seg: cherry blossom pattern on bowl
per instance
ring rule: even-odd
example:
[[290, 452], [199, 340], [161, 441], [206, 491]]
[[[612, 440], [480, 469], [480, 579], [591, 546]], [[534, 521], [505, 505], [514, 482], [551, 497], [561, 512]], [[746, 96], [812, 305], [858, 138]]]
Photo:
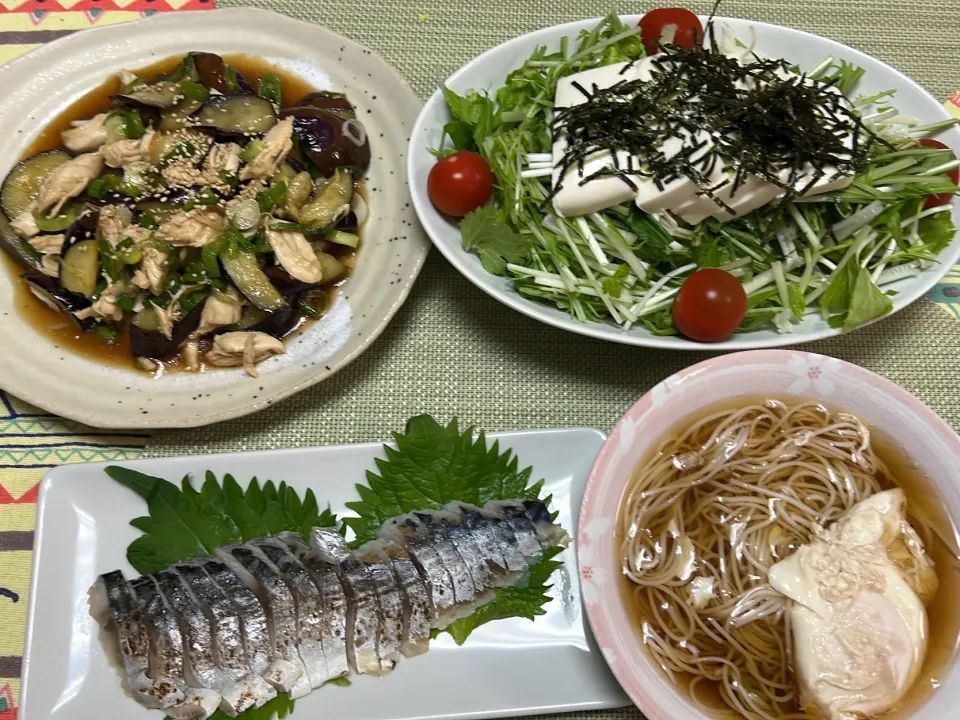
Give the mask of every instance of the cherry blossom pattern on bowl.
[[[577, 543], [582, 594], [587, 615], [602, 653], [623, 688], [649, 720], [703, 720], [703, 714], [669, 681], [647, 652], [624, 603], [615, 534], [623, 491], [637, 466], [669, 430], [697, 416], [707, 406], [743, 398], [772, 397], [817, 400], [855, 414], [894, 441], [927, 479], [956, 525], [960, 519], [960, 436], [921, 401], [890, 381], [866, 369], [824, 355], [788, 350], [762, 350], [723, 355], [692, 366], [662, 381], [630, 408], [614, 429], [597, 458], [588, 481], [581, 510]], [[940, 687], [913, 716], [913, 720], [949, 717], [960, 702], [960, 665], [956, 661], [942, 672]]]

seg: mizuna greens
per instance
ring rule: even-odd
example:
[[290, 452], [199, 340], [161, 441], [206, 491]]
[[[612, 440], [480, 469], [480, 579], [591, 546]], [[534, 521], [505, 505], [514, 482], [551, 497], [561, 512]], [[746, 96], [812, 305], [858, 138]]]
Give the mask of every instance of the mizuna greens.
[[891, 102], [892, 91], [861, 98], [853, 94], [864, 70], [828, 57], [807, 77], [836, 86], [849, 99], [871, 137], [865, 162], [849, 187], [836, 192], [772, 204], [725, 223], [711, 218], [691, 227], [667, 212], [650, 215], [629, 202], [585, 217], [558, 218], [548, 201], [551, 193], [554, 99], [558, 78], [593, 68], [637, 60], [646, 55], [636, 28], [611, 15], [590, 31], [582, 31], [575, 42], [564, 40], [556, 52], [539, 47], [524, 64], [508, 75], [504, 86], [491, 95], [473, 91], [463, 96], [442, 88], [453, 119], [445, 126], [443, 143], [432, 152], [440, 158], [461, 149], [480, 152], [496, 175], [495, 203], [465, 216], [461, 225], [464, 249], [478, 253], [487, 272], [509, 276], [522, 296], [559, 306], [581, 321], [612, 321], [626, 330], [639, 323], [655, 335], [677, 334], [672, 315], [673, 299], [686, 277], [699, 268], [723, 268], [739, 278], [748, 296], [748, 310], [738, 332], [774, 327], [786, 333], [807, 314], [819, 314], [834, 327], [847, 331], [892, 311], [890, 283], [921, 273], [952, 240], [955, 233], [948, 204], [924, 208], [928, 195], [958, 191], [948, 174], [960, 164], [950, 150], [922, 146], [917, 139], [955, 124], [951, 121], [925, 126], [900, 114]]

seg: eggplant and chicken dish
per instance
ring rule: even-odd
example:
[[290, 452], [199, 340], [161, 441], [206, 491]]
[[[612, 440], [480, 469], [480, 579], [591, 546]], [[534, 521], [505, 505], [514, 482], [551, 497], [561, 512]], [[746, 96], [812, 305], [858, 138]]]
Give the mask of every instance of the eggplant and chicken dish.
[[237, 366], [256, 376], [256, 363], [284, 351], [282, 337], [325, 311], [331, 289], [348, 276], [368, 211], [359, 186], [371, 158], [365, 129], [345, 94], [312, 91], [284, 107], [284, 88], [278, 72], [249, 78], [216, 54], [194, 51], [170, 71], [151, 78], [121, 70], [119, 92], [109, 95], [109, 110], [75, 120], [60, 134], [59, 146], [25, 158], [5, 177], [0, 194], [0, 242], [37, 300], [65, 314], [83, 330], [111, 344], [126, 334], [135, 365], [152, 372], [174, 356], [187, 371], [209, 366]]

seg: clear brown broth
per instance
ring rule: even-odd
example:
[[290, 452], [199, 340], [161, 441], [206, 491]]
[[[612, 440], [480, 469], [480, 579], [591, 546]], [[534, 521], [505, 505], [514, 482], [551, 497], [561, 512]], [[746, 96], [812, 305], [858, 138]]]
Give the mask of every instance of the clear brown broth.
[[[104, 364], [129, 368], [133, 364], [128, 332], [121, 332], [115, 342], [108, 343], [91, 333], [83, 332], [72, 319], [37, 300], [30, 291], [28, 283], [19, 277], [23, 271], [6, 253], [0, 252], [0, 256], [9, 273], [15, 276], [13, 306], [19, 316], [49, 339], [54, 346]], [[114, 108], [109, 96], [121, 91], [119, 79], [114, 75], [70, 105], [44, 128], [22, 155], [21, 159], [62, 146], [61, 133], [70, 128], [73, 121], [88, 118]], [[299, 77], [258, 58], [244, 55], [224, 55], [224, 60], [249, 79], [256, 80], [269, 72], [279, 76], [283, 89], [283, 107], [291, 107], [316, 89]], [[327, 307], [331, 306], [355, 261], [356, 250], [332, 244], [328, 251], [347, 266], [348, 273], [342, 280], [327, 287]], [[173, 71], [181, 62], [182, 54], [135, 70], [135, 74], [149, 78]], [[182, 358], [178, 354], [162, 362], [164, 372], [182, 370]], [[304, 316], [287, 338], [291, 338], [314, 322]], [[361, 184], [357, 191], [366, 196], [365, 190]], [[209, 369], [201, 364], [201, 372]]]
[[[934, 562], [940, 583], [938, 591], [926, 608], [928, 616], [928, 647], [921, 672], [917, 680], [897, 708], [883, 715], [883, 720], [905, 720], [918, 711], [940, 684], [942, 678], [956, 659], [960, 646], [960, 561], [944, 543], [935, 540], [925, 548]], [[897, 483], [891, 487], [899, 487], [905, 492], [909, 518], [922, 518], [933, 526], [940, 536], [956, 543], [958, 536], [957, 528], [937, 499], [930, 480], [920, 469], [919, 465], [882, 432], [870, 426], [872, 446]], [[699, 420], [713, 413], [776, 399], [788, 405], [798, 404], [809, 399], [781, 396], [777, 397], [746, 397], [712, 405], [663, 434], [653, 445], [659, 446], [663, 440], [680, 435]], [[637, 641], [643, 643], [643, 625], [653, 614], [635, 594], [637, 586], [621, 575], [619, 582], [620, 595], [632, 620]], [[697, 700], [702, 706], [716, 709], [711, 718], [730, 718], [732, 712], [723, 701], [716, 683], [703, 680], [696, 685]], [[686, 694], [692, 675], [677, 674], [677, 688]], [[614, 545], [616, 554], [614, 562], [619, 565], [619, 549], [622, 538], [619, 522]], [[638, 468], [648, 461], [649, 456], [641, 459]], [[829, 408], [835, 410], [829, 403], [822, 403]]]

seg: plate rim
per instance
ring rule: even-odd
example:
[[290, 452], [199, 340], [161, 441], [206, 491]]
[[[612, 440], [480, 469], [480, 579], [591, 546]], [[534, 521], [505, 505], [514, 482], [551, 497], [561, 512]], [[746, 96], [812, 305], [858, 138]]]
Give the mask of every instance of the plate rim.
[[[328, 379], [350, 364], [379, 338], [407, 299], [424, 266], [432, 246], [418, 222], [408, 230], [407, 273], [393, 284], [393, 294], [386, 311], [350, 351], [339, 356], [335, 362], [315, 366], [315, 373], [301, 381], [272, 391], [258, 393], [259, 397], [235, 408], [224, 410], [213, 410], [169, 420], [161, 413], [119, 422], [104, 410], [89, 412], [67, 396], [45, 397], [25, 383], [17, 386], [5, 377], [0, 386], [18, 398], [49, 413], [96, 428], [149, 430], [198, 427], [253, 414]], [[272, 21], [308, 29], [323, 39], [343, 45], [374, 59], [399, 92], [405, 93], [413, 104], [422, 111], [423, 103], [405, 78], [394, 65], [377, 52], [350, 38], [337, 33], [324, 26], [265, 9], [242, 7], [217, 9], [192, 13], [162, 13], [124, 23], [95, 26], [48, 42], [0, 66], [0, 78], [18, 74], [22, 65], [47, 55], [54, 58], [62, 46], [107, 36], [115, 36], [120, 40], [130, 29], [182, 23], [187, 20], [205, 22], [223, 21], [255, 23], [258, 18], [270, 17]], [[248, 378], [238, 376], [235, 381], [216, 388], [210, 392], [225, 391]], [[56, 346], [45, 337], [51, 348]], [[106, 365], [93, 360], [98, 367]]]
[[[606, 322], [579, 322], [569, 317], [551, 313], [552, 307], [523, 297], [511, 287], [505, 290], [482, 282], [484, 270], [478, 271], [470, 253], [435, 238], [429, 223], [422, 220], [432, 207], [421, 187], [420, 178], [416, 171], [414, 151], [407, 154], [407, 175], [415, 210], [430, 241], [459, 273], [485, 294], [521, 314], [552, 327], [588, 337], [636, 347], [688, 351], [746, 351], [779, 348], [826, 339], [844, 334], [843, 330], [827, 327], [804, 333], [786, 333], [773, 338], [749, 339], [755, 333], [745, 333], [716, 343], [698, 343], [679, 336], [632, 335]], [[916, 89], [934, 104], [944, 119], [952, 118], [941, 102], [920, 84], [887, 62], [833, 39], [818, 35], [809, 31], [769, 22], [739, 18], [716, 16], [714, 20], [720, 23], [732, 21], [798, 34], [852, 54], [868, 58]], [[539, 28], [507, 40], [483, 52], [465, 63], [442, 82], [447, 87], [470, 70], [484, 63], [493, 55], [509, 47], [525, 45], [538, 37], [562, 31], [570, 36], [582, 25], [600, 23], [604, 17], [593, 17]], [[950, 245], [944, 251], [947, 255], [924, 288], [923, 283], [907, 291], [901, 291], [894, 300], [894, 309], [888, 314], [862, 324], [854, 330], [860, 330], [888, 318], [912, 305], [937, 285], [960, 259], [960, 225]], [[426, 101], [410, 136], [415, 139], [425, 133], [427, 112], [438, 103], [444, 102], [439, 87]], [[643, 17], [643, 13], [617, 14], [623, 23], [636, 23]], [[960, 211], [960, 203], [954, 200], [954, 218]], [[699, 15], [703, 22], [709, 16]]]
[[[25, 710], [26, 691], [31, 679], [32, 652], [37, 621], [36, 600], [38, 596], [39, 572], [44, 538], [45, 512], [50, 495], [56, 488], [69, 481], [71, 473], [76, 470], [103, 467], [117, 463], [110, 461], [103, 462], [60, 465], [49, 470], [41, 480], [37, 503], [37, 521], [32, 551], [28, 603], [25, 621], [25, 635], [20, 688], [18, 696], [18, 707], [24, 720], [29, 720]], [[235, 461], [255, 455], [280, 461], [298, 455], [309, 455], [314, 452], [335, 453], [346, 450], [371, 452], [371, 461], [385, 445], [393, 447], [395, 443], [392, 439], [388, 441], [373, 441], [354, 443], [341, 443], [272, 449], [151, 457], [144, 457], [122, 462], [124, 466], [135, 468], [187, 459], [200, 467], [212, 457], [223, 461]], [[629, 706], [631, 701], [611, 672], [612, 681], [621, 692], [621, 702], [598, 700], [573, 704], [546, 703], [521, 709], [510, 708], [492, 712], [480, 711], [463, 712], [452, 715], [431, 716], [431, 720], [462, 720], [486, 718], [498, 718], [549, 713], [610, 709]], [[511, 447], [516, 438], [554, 437], [575, 433], [596, 438], [598, 456], [610, 436], [602, 429], [585, 425], [548, 428], [530, 428], [483, 433], [490, 443], [498, 440], [502, 446]], [[571, 493], [580, 492], [585, 493], [593, 464], [570, 484]], [[575, 538], [578, 532], [582, 503], [570, 505], [576, 519], [576, 527], [570, 529], [572, 549], [578, 553]], [[588, 641], [592, 639], [592, 628], [584, 616], [583, 629], [588, 635]], [[600, 657], [599, 649], [594, 640], [593, 651], [596, 662], [607, 665]], [[581, 596], [577, 598], [582, 614], [586, 615]], [[475, 429], [475, 436], [481, 432]]]

